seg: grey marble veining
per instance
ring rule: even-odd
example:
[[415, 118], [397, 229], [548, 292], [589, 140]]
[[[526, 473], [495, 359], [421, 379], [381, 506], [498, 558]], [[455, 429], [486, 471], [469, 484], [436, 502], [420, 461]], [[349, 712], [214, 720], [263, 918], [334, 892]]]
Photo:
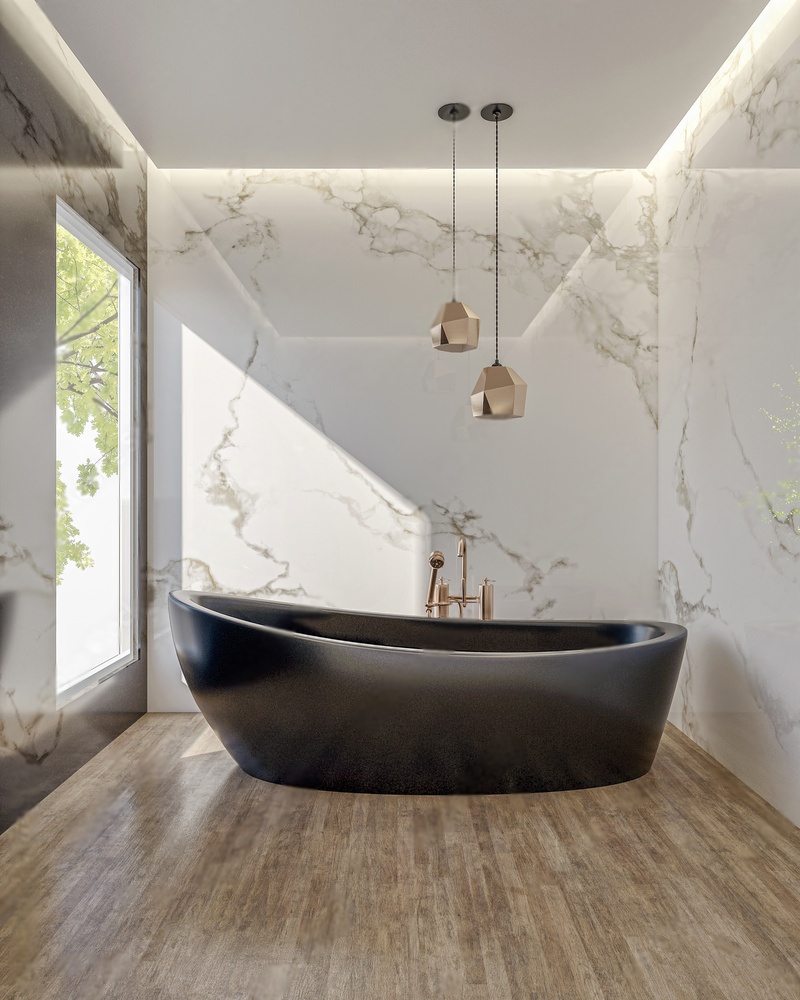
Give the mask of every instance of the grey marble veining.
[[456, 540], [462, 536], [475, 545], [479, 560], [487, 548], [504, 557], [516, 571], [518, 582], [506, 586], [505, 591], [508, 598], [523, 594], [529, 605], [528, 617], [540, 618], [557, 609], [557, 598], [547, 593], [551, 575], [560, 571], [577, 569], [576, 564], [569, 558], [562, 556], [549, 561], [532, 559], [529, 555], [509, 545], [494, 531], [484, 525], [484, 516], [468, 508], [459, 499], [451, 499], [446, 503], [432, 502], [432, 527], [437, 547], [443, 547], [443, 539]]
[[228, 402], [229, 421], [222, 429], [221, 437], [200, 467], [198, 484], [209, 504], [226, 508], [231, 512], [230, 524], [236, 539], [242, 542], [258, 559], [267, 578], [259, 587], [247, 592], [247, 596], [265, 596], [302, 598], [309, 596], [302, 584], [289, 584], [291, 573], [289, 561], [276, 556], [271, 547], [250, 538], [248, 534], [248, 526], [257, 510], [258, 496], [249, 492], [239, 484], [230, 469], [226, 453], [237, 446], [236, 435], [240, 425], [239, 405], [246, 387], [249, 370], [255, 358], [258, 347], [256, 343], [243, 371], [240, 390]]
[[[384, 273], [379, 262], [385, 258], [406, 258], [427, 269], [443, 288], [449, 285], [452, 235], [447, 171], [261, 171], [171, 171], [171, 183], [199, 222], [174, 249], [177, 253], [207, 253], [209, 245], [199, 239], [206, 236], [270, 317], [281, 336], [297, 335], [298, 320], [281, 312], [276, 300], [285, 272], [269, 265], [293, 255], [293, 234], [318, 232], [325, 215], [301, 194], [307, 189], [327, 207], [343, 214], [345, 226], [339, 232], [358, 250], [375, 258], [374, 275]], [[630, 279], [636, 281], [635, 269], [642, 266], [641, 233], [634, 233], [633, 242], [621, 247], [607, 231], [606, 222], [632, 187], [640, 183], [639, 171], [511, 171], [504, 177], [500, 247], [501, 282], [513, 297], [504, 304], [511, 336], [521, 336], [548, 297], [559, 287], [579, 257], [592, 245], [596, 256], [613, 257], [616, 269], [626, 268]], [[490, 171], [470, 171], [460, 185], [458, 234], [459, 282], [463, 288], [482, 275], [481, 286], [489, 291], [494, 267], [493, 176]], [[320, 315], [326, 308], [326, 288], [316, 288]], [[314, 254], [328, 261], [332, 247], [314, 246]]]
[[738, 103], [722, 126], [693, 159], [692, 165], [701, 168], [798, 168], [800, 164], [800, 42], [795, 41], [781, 57], [758, 78], [755, 73], [751, 91]]
[[631, 172], [632, 182], [628, 191], [565, 275], [543, 309], [532, 322], [526, 336], [546, 336], [548, 327], [557, 322], [560, 313], [567, 311], [584, 340], [605, 362], [622, 365], [629, 371], [646, 412], [656, 426], [657, 422], [657, 311], [658, 277], [657, 191], [654, 176], [644, 172]]

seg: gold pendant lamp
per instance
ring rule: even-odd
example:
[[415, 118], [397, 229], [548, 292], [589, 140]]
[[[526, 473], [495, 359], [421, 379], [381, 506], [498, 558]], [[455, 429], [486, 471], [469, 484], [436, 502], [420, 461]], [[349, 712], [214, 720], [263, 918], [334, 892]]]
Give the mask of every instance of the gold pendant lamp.
[[495, 362], [491, 366], [483, 368], [471, 394], [472, 416], [499, 419], [524, 416], [527, 387], [526, 383], [512, 368], [500, 364], [499, 357], [499, 122], [511, 117], [514, 108], [505, 104], [496, 103], [484, 107], [481, 112], [482, 119], [495, 122], [495, 141], [496, 163], [495, 172], [496, 216], [495, 255], [495, 293], [496, 305], [495, 328]]
[[461, 352], [474, 349], [478, 346], [480, 321], [476, 313], [464, 303], [456, 300], [456, 123], [466, 118], [471, 111], [466, 105], [454, 103], [440, 107], [438, 111], [439, 118], [452, 122], [452, 300], [442, 305], [433, 321], [431, 328], [431, 335], [434, 348], [449, 352]]

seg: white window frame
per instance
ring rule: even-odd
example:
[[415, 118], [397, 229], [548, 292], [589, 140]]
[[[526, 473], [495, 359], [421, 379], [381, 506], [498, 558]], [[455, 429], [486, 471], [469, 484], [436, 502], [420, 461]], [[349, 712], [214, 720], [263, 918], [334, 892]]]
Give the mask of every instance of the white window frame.
[[[140, 608], [141, 594], [141, 558], [139, 529], [142, 511], [141, 469], [141, 358], [140, 273], [137, 267], [65, 202], [56, 198], [56, 222], [119, 272], [129, 283], [130, 349], [128, 357], [128, 377], [120, 381], [120, 432], [122, 436], [122, 399], [124, 390], [128, 400], [127, 409], [130, 415], [127, 468], [120, 462], [120, 497], [124, 497], [123, 486], [128, 479], [130, 504], [128, 510], [121, 503], [120, 514], [120, 540], [128, 530], [130, 539], [129, 565], [125, 571], [124, 560], [120, 558], [120, 605], [124, 607], [126, 595], [129, 612], [125, 623], [129, 634], [129, 651], [96, 665], [79, 677], [59, 686], [56, 664], [56, 707], [60, 708], [141, 658]], [[122, 371], [123, 361], [121, 354], [118, 368]], [[124, 441], [120, 440], [120, 453], [122, 457]], [[124, 320], [121, 308], [119, 312], [121, 324]]]

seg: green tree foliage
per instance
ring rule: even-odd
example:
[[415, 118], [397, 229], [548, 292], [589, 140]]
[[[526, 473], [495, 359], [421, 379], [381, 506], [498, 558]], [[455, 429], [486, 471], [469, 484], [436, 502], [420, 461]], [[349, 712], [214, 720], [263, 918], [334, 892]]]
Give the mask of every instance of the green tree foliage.
[[[93, 433], [96, 453], [79, 466], [76, 487], [81, 494], [93, 496], [99, 488], [101, 475], [108, 477], [118, 475], [118, 275], [116, 270], [60, 225], [57, 232], [56, 277], [56, 397], [59, 416], [70, 434], [80, 437], [88, 427]], [[78, 529], [71, 516], [59, 461], [57, 472], [57, 583], [61, 582], [64, 567], [71, 562], [82, 570], [92, 565], [89, 549], [80, 539]]]
[[94, 565], [88, 546], [79, 540], [79, 532], [72, 519], [66, 496], [66, 487], [61, 474], [61, 461], [56, 462], [56, 514], [57, 522], [56, 545], [56, 583], [61, 584], [64, 570], [67, 564], [71, 562], [82, 570]]
[[761, 411], [770, 419], [773, 429], [779, 434], [786, 449], [789, 453], [788, 466], [797, 473], [796, 477], [780, 483], [777, 491], [761, 494], [774, 520], [788, 525], [800, 534], [800, 370], [793, 369], [794, 380], [797, 390], [788, 393], [779, 383], [774, 386], [780, 392], [784, 405], [780, 414], [773, 414], [765, 410]]

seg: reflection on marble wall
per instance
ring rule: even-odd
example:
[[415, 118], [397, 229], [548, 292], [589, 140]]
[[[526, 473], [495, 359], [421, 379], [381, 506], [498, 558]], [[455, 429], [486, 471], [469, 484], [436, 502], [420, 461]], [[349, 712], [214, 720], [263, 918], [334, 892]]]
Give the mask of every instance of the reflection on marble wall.
[[163, 605], [165, 590], [180, 584], [378, 611], [420, 614], [430, 548], [442, 547], [453, 575], [457, 534], [471, 539], [473, 587], [486, 575], [496, 581], [498, 613], [506, 617], [624, 617], [653, 615], [656, 608], [656, 277], [652, 178], [639, 171], [504, 171], [501, 192], [501, 357], [529, 381], [528, 410], [523, 421], [479, 422], [470, 415], [469, 394], [480, 370], [493, 356], [493, 172], [465, 171], [459, 178], [459, 293], [484, 319], [480, 350], [457, 357], [432, 351], [428, 329], [439, 302], [450, 295], [450, 175], [448, 171], [178, 171], [150, 177], [151, 291], [154, 303], [153, 386], [154, 447], [151, 572], [150, 706], [156, 708], [189, 707], [171, 650]]
[[666, 149], [652, 166], [657, 178], [661, 255], [659, 273], [660, 429], [659, 560], [665, 615], [688, 625], [691, 637], [672, 717], [681, 728], [794, 821], [800, 823], [800, 407], [798, 318], [800, 314], [800, 159], [796, 114], [800, 95], [800, 4], [783, 5], [784, 16], [763, 27], [761, 45], [746, 44], [711, 86], [707, 98], [673, 146]]
[[113, 113], [36, 5], [28, 0], [0, 0], [0, 279], [0, 461], [4, 473], [0, 477], [0, 829], [46, 793], [136, 717], [144, 708], [144, 666], [132, 667], [64, 710], [57, 710], [55, 698], [55, 197], [65, 200], [146, 273], [146, 160], [142, 150]]

